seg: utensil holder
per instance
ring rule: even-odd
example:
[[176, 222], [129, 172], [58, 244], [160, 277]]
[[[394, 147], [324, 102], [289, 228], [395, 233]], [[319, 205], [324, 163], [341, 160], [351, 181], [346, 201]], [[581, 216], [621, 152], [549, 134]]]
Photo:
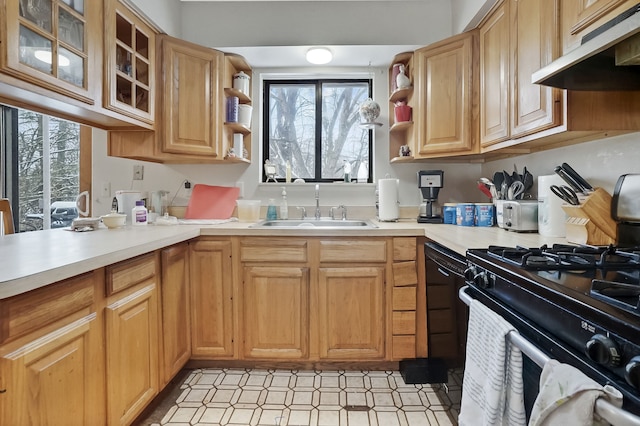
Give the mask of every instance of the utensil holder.
[[580, 205], [563, 204], [561, 207], [567, 215], [565, 225], [567, 241], [572, 243], [594, 245], [603, 245], [616, 244], [617, 240], [617, 223], [611, 218], [611, 195], [602, 188], [596, 188], [592, 193], [587, 196], [580, 196]]

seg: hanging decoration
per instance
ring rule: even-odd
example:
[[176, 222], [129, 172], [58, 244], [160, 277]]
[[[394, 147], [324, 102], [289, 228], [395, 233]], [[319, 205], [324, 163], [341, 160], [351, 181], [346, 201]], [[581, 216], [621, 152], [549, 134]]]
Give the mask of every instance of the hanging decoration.
[[[360, 127], [364, 129], [373, 129], [376, 127], [382, 126], [382, 123], [376, 121], [380, 114], [380, 105], [371, 98], [367, 98], [359, 107], [360, 123]], [[369, 62], [369, 66], [371, 79], [373, 82], [373, 73], [371, 70], [371, 62]]]

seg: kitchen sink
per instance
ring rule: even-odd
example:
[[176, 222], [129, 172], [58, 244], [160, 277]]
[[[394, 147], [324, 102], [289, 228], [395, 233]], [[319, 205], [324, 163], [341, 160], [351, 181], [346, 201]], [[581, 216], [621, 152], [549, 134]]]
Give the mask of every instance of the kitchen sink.
[[368, 229], [377, 228], [377, 226], [368, 220], [350, 219], [352, 220], [335, 220], [323, 218], [319, 220], [312, 219], [288, 220], [264, 220], [250, 226], [250, 228], [267, 228], [290, 229], [311, 229], [315, 228], [320, 229]]

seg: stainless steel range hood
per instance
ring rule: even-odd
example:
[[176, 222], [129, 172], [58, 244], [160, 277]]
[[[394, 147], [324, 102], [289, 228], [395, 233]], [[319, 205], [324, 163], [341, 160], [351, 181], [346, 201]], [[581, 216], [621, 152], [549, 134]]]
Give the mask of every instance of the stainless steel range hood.
[[582, 45], [532, 74], [532, 83], [572, 90], [605, 91], [630, 90], [640, 90], [640, 3], [611, 21], [584, 37]]

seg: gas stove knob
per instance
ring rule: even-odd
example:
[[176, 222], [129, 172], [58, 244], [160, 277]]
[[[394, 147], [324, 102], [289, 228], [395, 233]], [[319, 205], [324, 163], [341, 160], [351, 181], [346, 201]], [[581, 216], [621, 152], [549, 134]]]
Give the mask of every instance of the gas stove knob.
[[616, 343], [608, 337], [601, 334], [596, 334], [587, 342], [585, 350], [587, 356], [596, 363], [606, 366], [612, 367], [616, 367], [620, 365], [620, 352]]
[[474, 278], [477, 274], [478, 273], [476, 267], [474, 266], [470, 266], [464, 271], [464, 275], [465, 281], [473, 281]]
[[489, 288], [490, 284], [487, 273], [483, 271], [478, 273], [473, 277], [473, 281], [475, 284], [477, 286], [484, 289]]
[[640, 390], [640, 356], [635, 356], [629, 361], [625, 367], [625, 378], [628, 383], [636, 389]]

